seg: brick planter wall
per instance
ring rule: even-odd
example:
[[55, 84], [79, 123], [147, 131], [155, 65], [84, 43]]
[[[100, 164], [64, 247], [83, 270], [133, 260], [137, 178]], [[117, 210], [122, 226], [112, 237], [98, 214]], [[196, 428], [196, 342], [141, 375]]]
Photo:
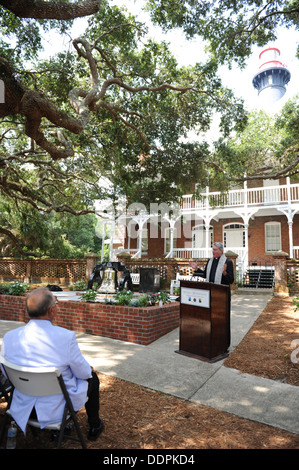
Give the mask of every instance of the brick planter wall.
[[[143, 345], [148, 345], [160, 337], [171, 331], [179, 326], [180, 306], [179, 302], [175, 302], [163, 305], [163, 307], [149, 307], [145, 308], [111, 305], [107, 305], [100, 303], [90, 303], [70, 300], [68, 301], [59, 301], [57, 317], [54, 324], [68, 329], [93, 335], [102, 336]], [[25, 307], [25, 297], [6, 295], [0, 295], [0, 320], [27, 322], [28, 318]]]

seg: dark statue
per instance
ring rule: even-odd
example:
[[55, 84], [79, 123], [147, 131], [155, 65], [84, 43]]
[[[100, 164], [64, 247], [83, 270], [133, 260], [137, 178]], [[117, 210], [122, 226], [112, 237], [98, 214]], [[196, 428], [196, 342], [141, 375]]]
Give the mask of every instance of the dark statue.
[[[111, 269], [115, 272], [114, 279], [114, 287], [115, 291], [120, 291], [124, 289], [129, 290], [133, 290], [133, 286], [131, 277], [129, 269], [125, 266], [118, 262], [112, 262], [103, 262], [100, 264], [95, 266], [88, 282], [88, 287], [87, 285], [88, 290], [92, 288], [95, 281], [98, 285], [98, 289], [100, 288], [104, 278], [104, 271], [107, 269]], [[118, 284], [118, 278], [117, 273], [122, 271], [122, 275]]]

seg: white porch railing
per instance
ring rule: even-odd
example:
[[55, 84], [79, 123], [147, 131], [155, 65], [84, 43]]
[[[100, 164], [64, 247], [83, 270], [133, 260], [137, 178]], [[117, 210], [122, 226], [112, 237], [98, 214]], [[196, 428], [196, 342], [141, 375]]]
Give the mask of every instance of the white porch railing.
[[[191, 258], [198, 259], [203, 259], [212, 257], [212, 247], [207, 250], [204, 248], [177, 248], [173, 250], [173, 257], [176, 258], [193, 259]], [[238, 255], [238, 261], [244, 262], [246, 259], [246, 249], [238, 247], [228, 247], [224, 249], [224, 253], [228, 251], [232, 251]]]
[[295, 259], [299, 259], [299, 246], [294, 246], [293, 249], [293, 258]]
[[192, 211], [205, 208], [207, 203], [207, 198], [210, 207], [218, 207], [225, 208], [229, 207], [256, 206], [273, 205], [299, 202], [299, 185], [297, 182], [296, 184], [271, 186], [258, 188], [245, 188], [236, 190], [232, 190], [227, 193], [222, 194], [219, 192], [207, 192], [202, 194], [203, 199], [194, 199], [191, 194], [183, 196], [182, 201], [181, 208], [183, 212]]
[[176, 248], [174, 249], [173, 250], [173, 258], [192, 259], [192, 258], [197, 259], [201, 259], [208, 258], [212, 256], [212, 249], [196, 248]]

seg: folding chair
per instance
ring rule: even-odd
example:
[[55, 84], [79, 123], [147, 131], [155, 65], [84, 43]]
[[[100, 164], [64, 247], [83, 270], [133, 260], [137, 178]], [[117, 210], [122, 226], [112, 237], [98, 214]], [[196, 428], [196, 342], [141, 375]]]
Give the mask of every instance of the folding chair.
[[0, 431], [0, 447], [1, 445], [3, 440], [5, 428], [7, 423], [8, 418], [8, 414], [5, 412], [8, 410], [10, 403], [10, 395], [13, 389], [12, 385], [10, 383], [6, 378], [5, 376], [1, 374], [1, 370], [0, 373], [0, 397], [1, 401], [4, 398], [6, 402], [6, 408], [4, 412], [5, 413], [0, 413], [0, 416], [3, 416], [2, 425]]
[[[63, 416], [61, 421], [47, 425], [43, 429], [55, 431], [59, 431], [57, 448], [60, 448], [64, 436], [67, 438], [75, 440], [80, 442], [83, 449], [87, 448], [70, 398], [68, 393], [60, 370], [53, 367], [24, 367], [12, 363], [0, 356], [0, 361], [4, 369], [7, 376], [13, 387], [22, 393], [31, 396], [46, 396], [63, 393], [65, 400], [65, 406]], [[73, 421], [78, 437], [78, 438], [65, 434], [65, 428], [70, 419]], [[27, 424], [35, 428], [41, 428], [40, 424], [37, 419], [29, 419]], [[10, 400], [6, 413], [9, 413]], [[1, 437], [3, 432], [1, 428], [0, 435]]]

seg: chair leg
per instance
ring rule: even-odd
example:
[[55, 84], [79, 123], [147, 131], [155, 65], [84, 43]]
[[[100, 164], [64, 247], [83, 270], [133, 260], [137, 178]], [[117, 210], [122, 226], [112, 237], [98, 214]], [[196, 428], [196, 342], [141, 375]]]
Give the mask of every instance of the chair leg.
[[4, 389], [3, 388], [2, 393], [6, 400], [7, 404], [3, 417], [3, 419], [0, 431], [0, 447], [1, 447], [4, 437], [8, 421], [10, 417], [7, 412], [9, 409], [11, 404], [13, 392], [12, 388], [8, 393], [6, 389]]
[[67, 420], [67, 412], [68, 410], [66, 405], [64, 409], [63, 417], [60, 428], [60, 432], [59, 432], [57, 448], [58, 450], [61, 446], [62, 442], [64, 436], [65, 428]]
[[87, 449], [87, 448], [83, 435], [76, 416], [75, 417], [74, 415], [73, 420], [76, 430], [77, 434], [81, 443], [81, 445], [83, 449]]
[[5, 415], [3, 417], [2, 423], [0, 431], [0, 448], [2, 445], [3, 441], [8, 420], [9, 416], [5, 413]]
[[[82, 448], [85, 449], [87, 448], [83, 435], [76, 416], [72, 403], [68, 394], [67, 394], [65, 385], [61, 376], [59, 376], [58, 379], [66, 401], [66, 407], [70, 413], [71, 414], [71, 418], [75, 426], [78, 437], [81, 443]], [[64, 434], [64, 429], [63, 432]]]

